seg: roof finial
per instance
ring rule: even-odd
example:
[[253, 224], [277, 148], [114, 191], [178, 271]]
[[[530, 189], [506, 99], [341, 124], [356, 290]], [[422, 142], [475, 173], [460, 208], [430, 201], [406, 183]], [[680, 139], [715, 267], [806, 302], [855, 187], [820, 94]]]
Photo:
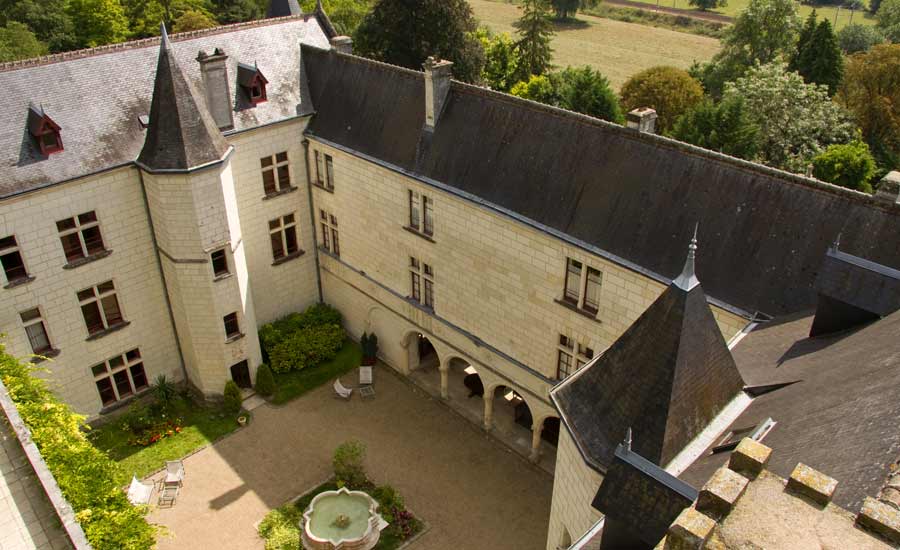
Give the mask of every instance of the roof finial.
[[626, 450], [631, 451], [632, 443], [632, 429], [630, 426], [626, 431], [624, 443]]
[[695, 226], [694, 234], [688, 248], [688, 252], [682, 272], [673, 282], [674, 285], [688, 292], [700, 283], [695, 274], [695, 259], [697, 247], [697, 234], [699, 225], [699, 221]]
[[160, 22], [161, 43], [161, 47], [169, 47], [169, 40], [164, 20]]
[[838, 252], [842, 235], [842, 232], [839, 232], [835, 238], [830, 248], [831, 252]]

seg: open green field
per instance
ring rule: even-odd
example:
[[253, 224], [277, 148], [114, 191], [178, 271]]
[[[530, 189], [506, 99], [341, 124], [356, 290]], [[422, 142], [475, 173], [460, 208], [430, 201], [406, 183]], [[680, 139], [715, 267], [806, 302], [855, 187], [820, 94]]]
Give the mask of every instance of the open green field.
[[[616, 90], [633, 74], [652, 66], [665, 65], [687, 68], [695, 61], [707, 61], [721, 48], [718, 40], [712, 38], [630, 23], [579, 14], [577, 24], [567, 28], [559, 26], [553, 42], [555, 64], [562, 67], [569, 66], [591, 65], [609, 78], [612, 85]], [[469, 0], [477, 19], [496, 32], [514, 33], [512, 23], [521, 15], [516, 5], [489, 0]]]
[[[836, 30], [844, 27], [852, 22], [861, 24], [874, 25], [876, 20], [866, 11], [859, 10], [852, 12], [845, 8], [838, 9], [830, 6], [822, 6], [814, 7], [800, 3], [798, 10], [800, 16], [804, 19], [815, 9], [820, 17], [826, 17], [834, 25]], [[728, 16], [735, 17], [748, 6], [750, 0], [728, 0], [727, 5], [710, 11], [716, 13], [720, 13]], [[691, 10], [695, 9], [689, 4], [688, 0], [659, 0], [660, 6]], [[656, 6], [658, 0], [632, 0], [634, 1]]]

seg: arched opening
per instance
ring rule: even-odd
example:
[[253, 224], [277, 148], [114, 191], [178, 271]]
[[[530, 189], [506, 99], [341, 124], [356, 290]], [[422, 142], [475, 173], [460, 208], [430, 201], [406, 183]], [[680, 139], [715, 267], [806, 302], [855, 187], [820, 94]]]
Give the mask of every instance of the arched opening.
[[516, 390], [504, 385], [494, 387], [492, 396], [493, 408], [493, 415], [491, 428], [496, 435], [501, 438], [525, 455], [529, 456], [531, 445], [532, 414], [529, 407], [522, 396]]
[[406, 337], [409, 371], [426, 370], [430, 368], [437, 369], [440, 363], [438, 355], [432, 343], [424, 334], [416, 332], [411, 332]]

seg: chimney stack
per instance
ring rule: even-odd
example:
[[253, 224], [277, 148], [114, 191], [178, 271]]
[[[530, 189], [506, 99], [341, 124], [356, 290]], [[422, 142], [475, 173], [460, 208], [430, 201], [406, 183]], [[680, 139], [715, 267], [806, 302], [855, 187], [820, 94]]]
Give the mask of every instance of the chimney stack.
[[449, 91], [452, 74], [452, 62], [429, 56], [423, 65], [425, 77], [426, 118], [425, 123], [426, 129], [433, 131], [440, 116]]
[[351, 54], [353, 53], [353, 42], [351, 37], [342, 35], [340, 36], [336, 36], [330, 39], [330, 43], [333, 49], [340, 53]]
[[219, 129], [229, 129], [233, 127], [232, 98], [228, 78], [228, 74], [226, 62], [228, 57], [221, 49], [217, 48], [210, 56], [201, 50], [198, 55], [197, 60], [200, 64], [207, 106], [215, 122]]
[[631, 110], [626, 117], [626, 127], [637, 130], [642, 133], [655, 133], [655, 127], [658, 116], [655, 110], [648, 107]]
[[878, 183], [875, 198], [885, 202], [900, 204], [900, 171], [891, 171]]

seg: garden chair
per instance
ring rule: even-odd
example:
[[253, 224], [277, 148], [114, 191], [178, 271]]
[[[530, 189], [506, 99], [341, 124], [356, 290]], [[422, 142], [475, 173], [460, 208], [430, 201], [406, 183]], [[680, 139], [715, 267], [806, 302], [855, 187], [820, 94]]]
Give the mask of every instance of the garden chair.
[[182, 484], [185, 476], [184, 466], [182, 460], [176, 461], [166, 461], [166, 476], [164, 481], [164, 485], [168, 485], [175, 484], [179, 486]]
[[134, 475], [127, 493], [127, 498], [134, 506], [148, 504], [150, 500], [153, 487], [153, 484], [146, 484], [142, 482]]
[[359, 366], [359, 385], [369, 385], [373, 384], [373, 366]]
[[164, 483], [163, 487], [159, 494], [158, 501], [158, 506], [168, 506], [170, 507], [174, 505], [180, 489], [180, 484], [176, 483]]
[[334, 381], [333, 387], [335, 394], [342, 399], [349, 400], [351, 396], [353, 390], [351, 388], [347, 388], [343, 386], [339, 378]]

